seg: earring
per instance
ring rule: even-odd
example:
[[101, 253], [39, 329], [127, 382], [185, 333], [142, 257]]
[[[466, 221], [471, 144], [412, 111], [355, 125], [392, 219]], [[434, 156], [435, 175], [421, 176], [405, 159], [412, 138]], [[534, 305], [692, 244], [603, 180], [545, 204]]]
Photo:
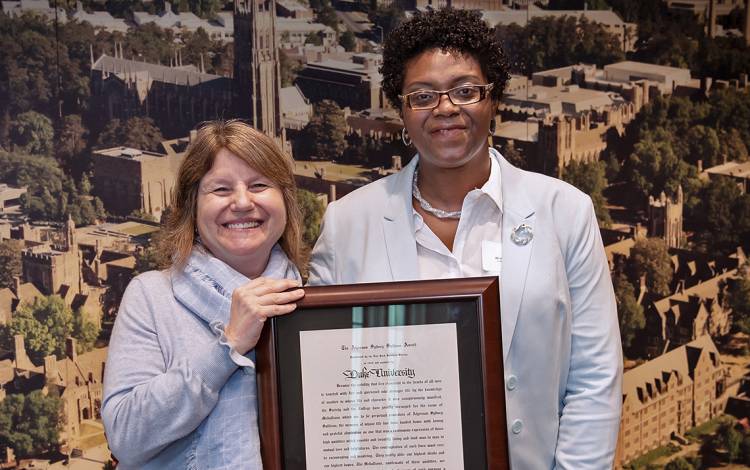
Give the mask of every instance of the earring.
[[493, 118], [490, 123], [489, 130], [489, 135], [492, 136], [493, 136], [496, 130], [496, 122], [494, 118]]
[[405, 146], [409, 147], [412, 143], [412, 140], [411, 140], [405, 127], [403, 127], [401, 133], [401, 139]]

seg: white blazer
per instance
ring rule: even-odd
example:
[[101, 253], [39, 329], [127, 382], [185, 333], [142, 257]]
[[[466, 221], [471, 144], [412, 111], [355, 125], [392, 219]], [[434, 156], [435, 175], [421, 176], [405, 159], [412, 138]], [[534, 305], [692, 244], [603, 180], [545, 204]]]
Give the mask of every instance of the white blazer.
[[[609, 270], [593, 208], [590, 198], [572, 186], [553, 178], [515, 168], [491, 148], [500, 161], [503, 209], [502, 219], [501, 317], [509, 446], [512, 466], [515, 470], [560, 469], [608, 469], [612, 467], [618, 434], [621, 409], [622, 354], [615, 300]], [[310, 268], [310, 284], [333, 284], [409, 280], [419, 279], [411, 197], [411, 182], [418, 156], [401, 171], [361, 188], [329, 205], [325, 215], [321, 235], [314, 248]], [[533, 240], [523, 246], [511, 242], [511, 231], [523, 222], [533, 228]]]

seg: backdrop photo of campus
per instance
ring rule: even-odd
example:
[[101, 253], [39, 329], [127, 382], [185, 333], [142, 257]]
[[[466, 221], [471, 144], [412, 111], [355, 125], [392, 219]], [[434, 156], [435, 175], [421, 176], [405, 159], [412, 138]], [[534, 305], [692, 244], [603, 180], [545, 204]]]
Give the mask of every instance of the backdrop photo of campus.
[[624, 352], [623, 410], [615, 469], [750, 469], [750, 111], [750, 9], [744, 0], [278, 0], [1, 0], [0, 21], [0, 469], [113, 469], [101, 422], [102, 382], [109, 337], [124, 289], [134, 275], [162, 266], [155, 248], [164, 214], [169, 212], [177, 171], [198, 124], [209, 119], [241, 118], [273, 138], [293, 159], [305, 223], [304, 240], [309, 249], [315, 242], [326, 205], [357, 188], [401, 169], [414, 155], [401, 141], [402, 120], [381, 90], [382, 41], [398, 23], [416, 12], [445, 7], [479, 10], [506, 48], [513, 72], [498, 111], [491, 144], [516, 166], [561, 178], [589, 194], [594, 201], [615, 290]]

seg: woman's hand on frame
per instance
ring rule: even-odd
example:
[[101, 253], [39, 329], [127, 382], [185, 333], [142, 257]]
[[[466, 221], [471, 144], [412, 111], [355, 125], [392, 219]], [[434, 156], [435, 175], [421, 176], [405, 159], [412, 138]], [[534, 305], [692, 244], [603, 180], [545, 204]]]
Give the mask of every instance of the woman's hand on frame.
[[286, 279], [280, 280], [259, 277], [234, 290], [232, 296], [229, 322], [225, 329], [225, 335], [229, 344], [239, 353], [243, 355], [256, 346], [266, 319], [273, 316], [286, 314], [292, 312], [296, 307], [296, 302], [304, 296], [304, 290], [300, 288], [290, 291], [286, 290], [301, 286], [299, 281]]

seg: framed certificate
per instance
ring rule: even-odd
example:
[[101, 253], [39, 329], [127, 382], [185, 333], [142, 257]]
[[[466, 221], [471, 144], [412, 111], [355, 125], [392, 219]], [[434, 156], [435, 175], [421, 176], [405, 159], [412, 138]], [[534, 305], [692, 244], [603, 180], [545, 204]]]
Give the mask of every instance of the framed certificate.
[[257, 345], [260, 435], [265, 470], [319, 470], [347, 468], [405, 470], [509, 469], [508, 459], [499, 306], [499, 286], [497, 277], [311, 287], [305, 288], [306, 296], [293, 314], [272, 318]]

